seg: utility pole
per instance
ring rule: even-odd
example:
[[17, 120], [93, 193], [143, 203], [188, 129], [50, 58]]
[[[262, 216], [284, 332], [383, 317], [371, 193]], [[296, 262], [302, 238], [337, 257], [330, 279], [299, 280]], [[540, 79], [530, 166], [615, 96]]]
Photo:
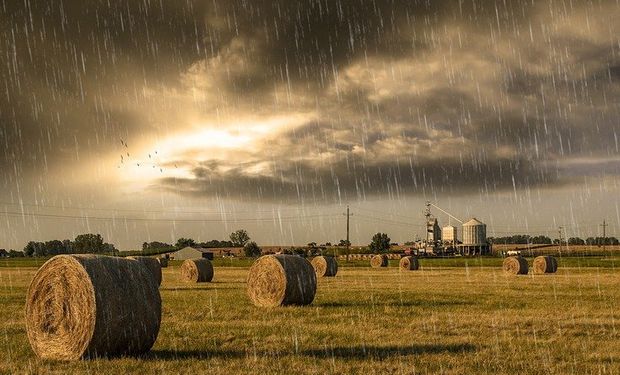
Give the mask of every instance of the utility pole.
[[608, 225], [605, 220], [603, 220], [603, 224], [601, 225], [603, 229], [603, 251], [607, 250], [606, 249], [606, 228]]
[[563, 226], [561, 226], [558, 228], [559, 236], [559, 244], [558, 242], [559, 247], [558, 249], [560, 256], [561, 254], [561, 249], [563, 233]]
[[342, 214], [347, 216], [346, 217], [346, 257], [347, 261], [349, 260], [350, 246], [350, 216], [352, 215], [350, 212], [349, 205], [347, 205], [347, 209], [346, 214]]

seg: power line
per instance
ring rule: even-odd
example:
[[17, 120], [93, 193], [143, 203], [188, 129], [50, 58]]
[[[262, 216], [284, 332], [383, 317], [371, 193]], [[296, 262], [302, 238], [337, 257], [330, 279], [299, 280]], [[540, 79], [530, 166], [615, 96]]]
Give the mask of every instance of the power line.
[[326, 218], [330, 217], [334, 218], [339, 215], [326, 215], [322, 214], [318, 215], [294, 216], [288, 217], [283, 217], [275, 216], [271, 218], [246, 218], [206, 219], [169, 219], [149, 218], [127, 217], [109, 217], [89, 216], [67, 215], [54, 214], [36, 213], [18, 212], [0, 211], [0, 214], [16, 217], [31, 217], [42, 218], [65, 219], [94, 220], [123, 221], [133, 221], [156, 222], [276, 222], [284, 220], [302, 220], [314, 218]]

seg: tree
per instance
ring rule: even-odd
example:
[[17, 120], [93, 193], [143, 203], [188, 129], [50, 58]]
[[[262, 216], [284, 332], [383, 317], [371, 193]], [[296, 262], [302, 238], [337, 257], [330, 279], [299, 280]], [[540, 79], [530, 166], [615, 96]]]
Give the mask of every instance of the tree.
[[576, 237], [572, 237], [568, 239], [568, 244], [571, 245], [585, 245], [585, 241], [583, 239]]
[[45, 254], [48, 255], [55, 255], [62, 254], [66, 253], [65, 247], [62, 241], [58, 240], [51, 240], [53, 241], [48, 241], [44, 243], [45, 250]]
[[338, 244], [337, 246], [340, 247], [346, 247], [350, 246], [350, 241], [349, 241], [342, 239], [341, 239]]
[[246, 230], [242, 229], [240, 229], [230, 234], [230, 239], [235, 247], [243, 247], [250, 239], [250, 238]]
[[179, 238], [177, 241], [175, 246], [179, 249], [187, 247], [194, 247], [196, 246], [196, 242], [192, 239], [186, 238]]
[[103, 237], [99, 234], [81, 234], [76, 237], [73, 243], [73, 250], [77, 253], [102, 253], [107, 250], [104, 244]]
[[370, 250], [374, 253], [380, 253], [387, 252], [390, 248], [390, 243], [391, 239], [389, 238], [387, 234], [378, 232], [374, 235], [371, 242], [369, 246]]
[[25, 256], [24, 252], [20, 251], [17, 251], [12, 249], [8, 251], [9, 257], [14, 258], [19, 257], [23, 257]]
[[538, 235], [531, 238], [531, 243], [534, 244], [552, 244], [552, 239], [547, 236], [542, 235]]
[[27, 244], [24, 248], [23, 252], [24, 252], [25, 256], [32, 256], [37, 257], [46, 255], [45, 250], [45, 244], [42, 242], [29, 241]]
[[229, 247], [233, 247], [233, 243], [230, 241], [209, 240], [211, 241], [199, 243], [199, 246], [205, 248], [218, 248]]
[[258, 245], [255, 242], [251, 241], [253, 242], [249, 242], [244, 245], [244, 252], [246, 257], [257, 257], [261, 255], [262, 251]]

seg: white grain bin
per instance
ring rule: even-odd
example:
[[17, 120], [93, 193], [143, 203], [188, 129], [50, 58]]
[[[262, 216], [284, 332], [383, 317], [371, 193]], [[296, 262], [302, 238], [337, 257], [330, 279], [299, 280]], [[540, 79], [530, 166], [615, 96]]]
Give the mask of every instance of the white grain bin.
[[486, 235], [486, 225], [475, 218], [473, 218], [463, 224], [463, 246], [482, 246], [487, 244]]

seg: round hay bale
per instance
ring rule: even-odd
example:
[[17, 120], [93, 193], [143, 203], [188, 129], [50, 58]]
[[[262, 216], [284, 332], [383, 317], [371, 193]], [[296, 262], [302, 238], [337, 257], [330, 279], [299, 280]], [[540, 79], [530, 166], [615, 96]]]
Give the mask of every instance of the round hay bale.
[[552, 256], [539, 256], [534, 259], [532, 267], [533, 273], [536, 274], [555, 273], [558, 267], [556, 258]]
[[151, 275], [155, 280], [158, 286], [161, 285], [162, 278], [162, 274], [160, 262], [154, 258], [142, 256], [137, 256], [133, 257], [126, 257], [129, 259], [135, 260], [145, 266]]
[[168, 267], [168, 263], [169, 259], [166, 257], [158, 257], [157, 260], [162, 268], [164, 268]]
[[254, 262], [249, 271], [247, 282], [247, 292], [251, 301], [258, 307], [274, 307], [284, 305], [308, 305], [313, 301], [316, 291], [317, 281], [315, 271], [310, 262], [299, 256], [279, 254], [262, 256]]
[[388, 259], [387, 255], [382, 254], [384, 255], [376, 255], [372, 257], [370, 261], [371, 267], [375, 268], [386, 267], [388, 266]]
[[334, 257], [330, 256], [318, 256], [314, 257], [311, 263], [315, 271], [317, 277], [332, 277], [336, 275], [338, 270], [338, 263]]
[[201, 258], [199, 259], [193, 259], [184, 261], [181, 267], [181, 275], [183, 280], [187, 282], [192, 282], [196, 283], [201, 282], [211, 282], [213, 278], [214, 274], [214, 270], [212, 264], [208, 259]]
[[417, 258], [412, 256], [406, 256], [401, 258], [399, 265], [400, 270], [405, 271], [409, 271], [418, 270], [419, 268], [419, 262]]
[[523, 275], [528, 273], [528, 264], [526, 259], [522, 257], [518, 256], [511, 256], [504, 259], [503, 264], [503, 270], [505, 274], [512, 275]]
[[157, 284], [147, 268], [137, 261], [122, 258], [91, 255], [59, 255], [48, 260], [35, 274], [27, 293], [25, 317], [28, 339], [36, 355], [43, 359], [68, 360], [106, 356], [135, 355], [149, 351], [155, 342], [159, 331], [161, 319], [161, 300]]

